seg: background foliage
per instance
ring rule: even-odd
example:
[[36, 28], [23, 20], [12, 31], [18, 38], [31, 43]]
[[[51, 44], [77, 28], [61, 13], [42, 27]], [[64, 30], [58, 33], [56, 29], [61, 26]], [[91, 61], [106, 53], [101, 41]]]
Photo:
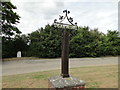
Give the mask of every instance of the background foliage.
[[[113, 56], [120, 54], [120, 38], [118, 36], [118, 32], [116, 31], [110, 31], [109, 29], [107, 34], [104, 34], [98, 31], [98, 29], [91, 30], [89, 27], [79, 27], [78, 30], [74, 30], [71, 32], [70, 30], [71, 35], [70, 36], [70, 46], [69, 57], [95, 57], [102, 56], [115, 55]], [[44, 57], [48, 58], [53, 57], [61, 57], [61, 51], [62, 37], [63, 31], [57, 28], [53, 28], [52, 26], [48, 25], [46, 25], [46, 27], [44, 29], [42, 28], [36, 31], [31, 33], [30, 35], [30, 39], [31, 41], [29, 50], [31, 51], [31, 55], [33, 56], [40, 57]]]
[[17, 23], [19, 23], [20, 17], [17, 13], [12, 10], [17, 9], [16, 5], [15, 7], [11, 2], [0, 2], [0, 7], [1, 5], [0, 10], [1, 11], [2, 11], [0, 15], [2, 15], [0, 17], [2, 17], [1, 20], [0, 24], [1, 22], [0, 26], [2, 23], [2, 30], [1, 34], [5, 36], [3, 37], [8, 37], [12, 36], [16, 34], [20, 34], [21, 32], [16, 26]]
[[[21, 32], [15, 25], [19, 22], [20, 16], [12, 10], [17, 8], [9, 2], [2, 2], [1, 6], [3, 6], [0, 8], [1, 10], [3, 15], [2, 16], [2, 21], [1, 19], [2, 25], [2, 57], [5, 58], [12, 57], [16, 57], [16, 55], [18, 51], [22, 51], [22, 56], [37, 57], [48, 58], [52, 58], [61, 57], [61, 53], [62, 41], [63, 33], [64, 29], [61, 29], [53, 27], [53, 25], [46, 25], [45, 28], [41, 28], [29, 34], [25, 35], [20, 34]], [[95, 57], [112, 55], [113, 56], [120, 55], [120, 39], [118, 36], [118, 31], [108, 30], [107, 34], [102, 33], [97, 30], [99, 29], [93, 29], [93, 30], [88, 27], [78, 27], [78, 29], [76, 30], [69, 30], [70, 32], [70, 40], [69, 45], [70, 43], [69, 57]], [[10, 37], [13, 36], [14, 34], [14, 37]]]
[[[17, 35], [13, 38], [9, 39], [5, 39], [3, 36], [3, 57], [16, 57], [17, 50], [18, 51], [22, 51], [22, 56], [36, 57], [47, 58], [52, 58], [61, 57], [61, 50], [63, 35], [63, 30], [56, 28], [55, 28], [51, 25], [46, 25], [45, 28], [41, 28], [27, 35]], [[91, 57], [108, 56], [113, 56], [120, 55], [120, 39], [118, 36], [118, 31], [114, 31], [108, 30], [108, 34], [104, 34], [98, 31], [98, 29], [91, 30], [89, 27], [80, 27], [76, 30], [70, 31], [70, 40], [69, 45], [70, 43], [69, 57]]]

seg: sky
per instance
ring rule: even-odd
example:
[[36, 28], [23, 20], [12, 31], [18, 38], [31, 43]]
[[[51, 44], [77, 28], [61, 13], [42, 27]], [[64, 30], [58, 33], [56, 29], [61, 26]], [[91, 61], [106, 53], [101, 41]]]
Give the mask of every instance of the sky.
[[38, 28], [45, 27], [45, 25], [49, 24], [53, 24], [54, 20], [55, 19], [59, 19], [59, 15], [64, 15], [63, 12], [63, 10], [67, 10], [66, 9], [70, 11], [70, 13], [68, 16], [73, 18], [73, 22], [77, 22], [77, 25], [80, 26], [89, 26], [91, 29], [98, 28], [99, 31], [105, 33], [107, 33], [107, 30], [118, 30], [118, 0], [81, 0], [11, 0], [11, 1], [17, 8], [18, 9], [14, 10], [21, 18], [20, 19], [20, 23], [17, 24], [17, 26], [23, 34], [27, 34], [32, 32], [38, 30]]

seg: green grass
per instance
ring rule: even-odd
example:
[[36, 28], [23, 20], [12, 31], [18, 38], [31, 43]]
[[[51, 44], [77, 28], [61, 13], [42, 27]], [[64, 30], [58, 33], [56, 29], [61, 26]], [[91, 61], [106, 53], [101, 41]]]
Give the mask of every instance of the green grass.
[[4, 61], [8, 61], [21, 60], [34, 60], [39, 59], [41, 58], [33, 57], [20, 57], [18, 58], [15, 57], [11, 58], [5, 58], [1, 59]]
[[[16, 58], [18, 57], [15, 57], [11, 58], [4, 58], [1, 60], [6, 61], [10, 61], [23, 60], [40, 60], [43, 59], [41, 60], [45, 59], [43, 60], [53, 59], [53, 58], [44, 58], [32, 57], [20, 57]], [[55, 59], [57, 58], [54, 58], [54, 60]]]
[[[109, 65], [105, 66], [94, 66], [86, 67], [74, 68], [70, 69], [70, 75], [77, 77], [80, 79], [85, 81], [86, 83], [86, 87], [89, 88], [117, 88], [118, 86], [118, 69], [117, 65]], [[53, 70], [49, 71], [39, 72], [23, 74], [15, 75], [3, 76], [3, 88], [47, 88], [48, 86], [48, 78], [49, 78], [53, 76], [60, 75], [60, 70]]]
[[19, 58], [13, 57], [15, 58], [4, 58], [1, 60], [6, 61], [10, 61], [23, 60], [38, 60], [42, 59], [46, 59], [48, 58], [44, 58], [32, 57], [17, 57]]

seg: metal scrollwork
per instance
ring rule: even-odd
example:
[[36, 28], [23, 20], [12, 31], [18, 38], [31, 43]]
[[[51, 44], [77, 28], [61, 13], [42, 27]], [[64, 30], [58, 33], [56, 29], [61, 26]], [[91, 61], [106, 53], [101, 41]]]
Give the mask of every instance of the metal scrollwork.
[[76, 21], [73, 25], [73, 18], [72, 17], [68, 17], [68, 14], [71, 12], [67, 10], [64, 10], [63, 13], [65, 13], [65, 16], [63, 16], [59, 15], [59, 21], [58, 23], [56, 18], [54, 21], [54, 23], [66, 25], [70, 25], [69, 24], [65, 24], [61, 22], [63, 21], [67, 18], [68, 21], [71, 25], [76, 26], [77, 26], [77, 22]]

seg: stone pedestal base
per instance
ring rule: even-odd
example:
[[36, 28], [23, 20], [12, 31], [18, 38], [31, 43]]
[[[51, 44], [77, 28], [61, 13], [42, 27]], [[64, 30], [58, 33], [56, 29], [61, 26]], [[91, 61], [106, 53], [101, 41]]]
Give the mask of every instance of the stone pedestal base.
[[61, 90], [68, 90], [66, 89], [72, 90], [76, 90], [76, 89], [80, 90], [84, 90], [85, 84], [86, 83], [82, 80], [79, 80], [78, 78], [70, 76], [69, 78], [64, 78], [61, 76], [56, 76], [49, 78], [48, 82], [49, 86], [48, 85], [49, 89], [50, 90], [51, 88], [51, 90], [55, 89], [53, 90], [58, 90], [56, 89]]

